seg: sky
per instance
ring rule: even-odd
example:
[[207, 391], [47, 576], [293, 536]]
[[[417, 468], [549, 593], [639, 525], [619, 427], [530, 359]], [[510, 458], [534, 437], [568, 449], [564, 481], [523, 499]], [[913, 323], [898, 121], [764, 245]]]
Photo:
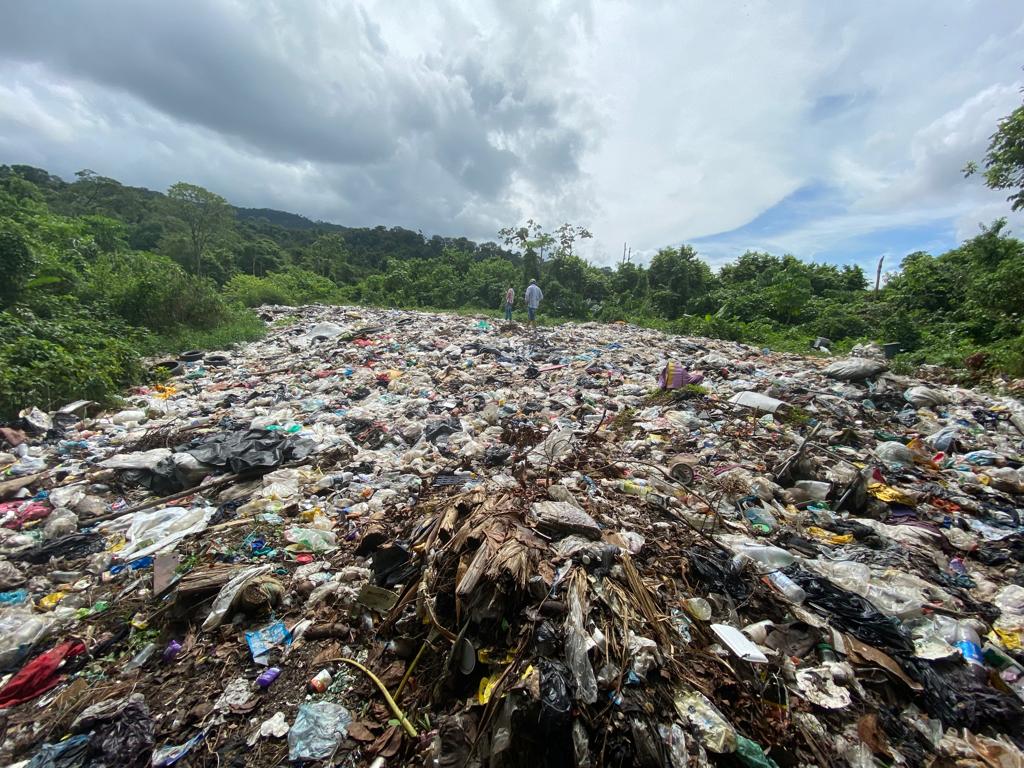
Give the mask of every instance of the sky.
[[690, 242], [715, 266], [753, 248], [812, 260], [873, 266], [881, 255], [892, 268], [912, 250], [940, 252], [977, 233], [979, 225], [1005, 215], [1015, 233], [1024, 236], [1024, 214], [1012, 214], [1004, 195], [960, 173], [967, 161], [980, 159], [999, 118], [1021, 105], [1024, 80], [1024, 6], [1017, 0], [890, 0], [886, 2], [647, 0], [643, 2], [454, 0], [297, 3], [290, 0], [36, 0], [0, 4], [0, 162], [33, 164], [69, 179], [83, 167], [130, 184], [163, 190], [180, 180], [204, 185], [237, 205], [276, 208], [350, 226], [400, 226], [436, 234], [496, 240], [498, 229], [533, 218], [551, 229], [568, 220], [595, 233], [584, 253], [597, 264], [615, 264], [627, 242], [636, 262], [648, 259], [660, 247]]

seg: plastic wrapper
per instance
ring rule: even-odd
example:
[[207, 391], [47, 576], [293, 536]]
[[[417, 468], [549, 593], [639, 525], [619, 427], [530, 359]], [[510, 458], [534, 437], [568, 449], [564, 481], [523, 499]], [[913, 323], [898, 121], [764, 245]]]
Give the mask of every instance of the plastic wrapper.
[[565, 624], [565, 642], [566, 658], [572, 672], [576, 691], [576, 698], [588, 704], [593, 704], [597, 699], [597, 680], [587, 653], [593, 642], [584, 627], [585, 618], [584, 597], [586, 586], [586, 579], [578, 572], [572, 583], [568, 593], [569, 611]]
[[302, 704], [288, 733], [289, 759], [293, 761], [302, 760], [322, 760], [330, 757], [347, 734], [352, 718], [349, 710], [342, 705], [327, 701], [316, 701]]
[[685, 731], [676, 723], [658, 725], [658, 732], [669, 756], [670, 768], [688, 768], [688, 761], [686, 737]]
[[681, 718], [685, 720], [696, 733], [703, 746], [710, 751], [717, 753], [730, 753], [736, 751], [737, 743], [737, 735], [735, 730], [714, 705], [700, 692], [694, 690], [679, 693], [674, 700], [675, 709]]

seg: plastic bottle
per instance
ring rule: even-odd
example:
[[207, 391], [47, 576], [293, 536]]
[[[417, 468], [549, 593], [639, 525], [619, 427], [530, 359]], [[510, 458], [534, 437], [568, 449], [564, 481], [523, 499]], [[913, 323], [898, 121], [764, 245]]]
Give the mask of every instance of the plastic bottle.
[[784, 573], [780, 571], [773, 571], [767, 574], [767, 579], [771, 582], [773, 586], [793, 603], [798, 604], [802, 603], [806, 598], [806, 594], [804, 590], [789, 577]]
[[742, 507], [742, 512], [744, 516], [750, 523], [753, 530], [759, 534], [766, 535], [777, 529], [777, 522], [767, 509], [759, 505], [746, 505]]
[[144, 646], [136, 656], [127, 663], [124, 667], [125, 671], [131, 671], [141, 667], [154, 655], [157, 650], [157, 645], [151, 642]]
[[988, 673], [984, 663], [980, 638], [972, 626], [966, 622], [959, 622], [956, 629], [954, 646], [959, 650], [965, 661], [971, 669], [973, 676], [981, 682], [987, 681]]
[[333, 681], [333, 677], [327, 669], [323, 669], [310, 679], [308, 686], [309, 690], [314, 693], [324, 693]]
[[761, 573], [781, 568], [787, 567], [795, 562], [794, 556], [786, 550], [774, 546], [764, 545], [745, 544], [737, 547], [737, 553], [733, 560], [733, 565], [738, 568], [742, 568], [747, 562], [754, 562]]

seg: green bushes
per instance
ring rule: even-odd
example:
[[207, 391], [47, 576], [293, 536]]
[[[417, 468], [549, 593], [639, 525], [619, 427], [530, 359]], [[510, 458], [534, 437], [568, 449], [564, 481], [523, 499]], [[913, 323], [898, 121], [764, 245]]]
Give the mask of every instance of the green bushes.
[[166, 332], [181, 326], [204, 329], [214, 328], [227, 317], [227, 307], [212, 281], [189, 274], [167, 257], [146, 253], [108, 253], [99, 257], [90, 270], [89, 278], [82, 294], [83, 300], [105, 305], [127, 322], [160, 332]]
[[269, 273], [264, 277], [255, 277], [250, 275], [236, 274], [225, 285], [223, 291], [225, 298], [229, 301], [247, 307], [254, 307], [267, 304], [292, 306], [310, 303], [331, 303], [339, 299], [340, 294], [336, 285], [329, 279], [303, 269], [294, 268], [278, 272]]
[[140, 379], [143, 372], [137, 348], [144, 335], [114, 317], [98, 315], [66, 298], [50, 304], [45, 317], [25, 308], [14, 308], [0, 313], [0, 416], [12, 416], [21, 408], [33, 405], [46, 409], [56, 408], [74, 399], [85, 398], [108, 402], [125, 386]]
[[0, 307], [11, 304], [28, 283], [35, 265], [35, 260], [25, 240], [23, 232], [16, 223], [8, 219], [0, 219]]
[[193, 349], [226, 349], [235, 344], [257, 340], [265, 336], [266, 328], [265, 323], [250, 310], [236, 306], [229, 307], [220, 323], [214, 327], [206, 329], [182, 326], [168, 332], [149, 336], [139, 346], [140, 351], [147, 355], [156, 355], [166, 353], [176, 353]]

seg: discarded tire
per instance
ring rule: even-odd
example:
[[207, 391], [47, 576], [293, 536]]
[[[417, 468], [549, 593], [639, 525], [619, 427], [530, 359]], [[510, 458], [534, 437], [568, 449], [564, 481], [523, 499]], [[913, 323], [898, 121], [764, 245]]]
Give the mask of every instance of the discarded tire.
[[154, 364], [150, 369], [152, 373], [156, 374], [162, 370], [163, 374], [171, 377], [181, 375], [184, 371], [183, 367], [178, 360], [166, 360]]
[[178, 359], [184, 362], [197, 362], [202, 360], [204, 356], [204, 352], [197, 350], [192, 350], [180, 354]]

